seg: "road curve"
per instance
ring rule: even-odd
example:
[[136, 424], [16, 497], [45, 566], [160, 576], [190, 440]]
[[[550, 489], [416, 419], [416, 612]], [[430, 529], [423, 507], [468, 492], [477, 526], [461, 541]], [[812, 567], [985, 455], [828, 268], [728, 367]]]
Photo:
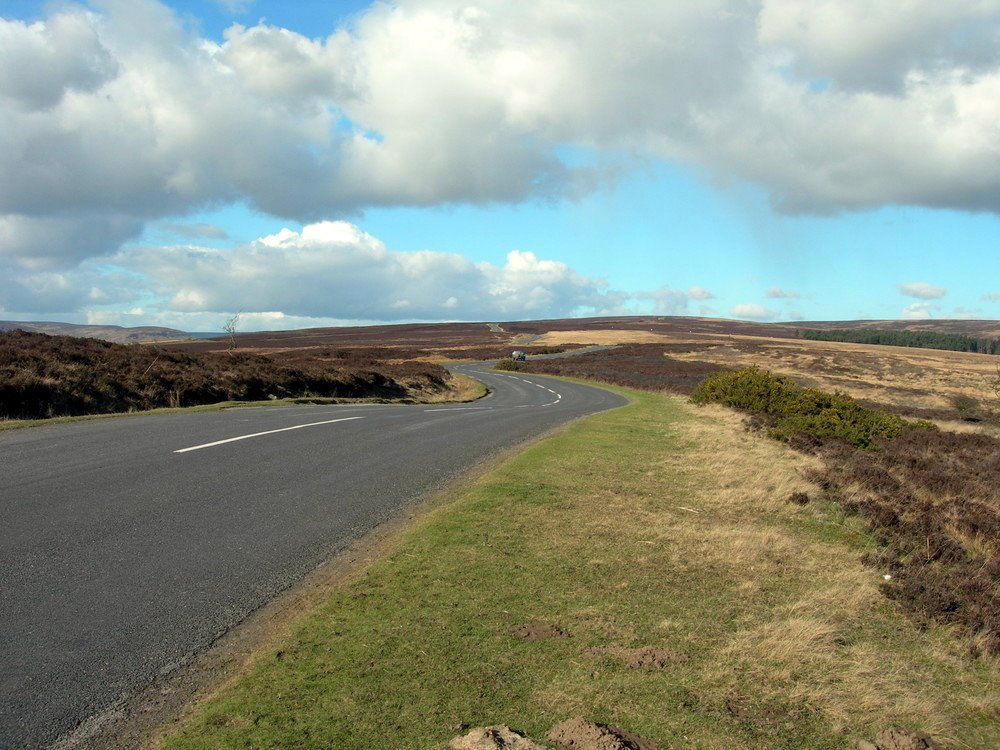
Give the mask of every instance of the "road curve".
[[328, 557], [420, 497], [497, 452], [579, 416], [619, 406], [625, 399], [603, 390], [532, 375], [485, 372], [481, 364], [453, 368], [483, 380], [491, 395], [471, 404], [416, 405], [356, 405], [244, 408], [205, 413], [175, 413], [81, 422], [0, 433], [0, 749], [45, 748], [202, 649]]

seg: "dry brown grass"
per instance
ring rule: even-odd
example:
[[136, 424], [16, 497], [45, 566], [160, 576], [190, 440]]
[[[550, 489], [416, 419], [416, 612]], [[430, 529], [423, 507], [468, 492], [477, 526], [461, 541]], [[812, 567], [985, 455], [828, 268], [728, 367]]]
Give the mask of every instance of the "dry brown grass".
[[532, 342], [539, 345], [558, 346], [572, 344], [605, 345], [636, 343], [665, 343], [674, 340], [670, 336], [653, 332], [627, 329], [601, 330], [588, 330], [550, 331], [538, 337]]
[[692, 348], [688, 352], [669, 352], [672, 358], [708, 362], [728, 367], [758, 366], [825, 390], [838, 390], [860, 399], [906, 407], [930, 409], [951, 409], [952, 398], [965, 395], [987, 404], [996, 398], [989, 386], [991, 377], [996, 375], [996, 358], [981, 354], [833, 342], [779, 339], [759, 337], [705, 335], [698, 344], [689, 337], [683, 342]]
[[[757, 695], [783, 704], [817, 706], [834, 726], [848, 727], [864, 716], [873, 721], [888, 715], [918, 718], [938, 737], [957, 739], [950, 697], [926, 677], [928, 670], [962, 670], [961, 647], [944, 627], [929, 633], [921, 645], [925, 659], [919, 664], [903, 657], [905, 639], [892, 607], [879, 592], [879, 573], [861, 565], [856, 549], [824, 540], [822, 533], [811, 539], [795, 532], [796, 519], [811, 516], [816, 524], [829, 524], [828, 511], [795, 507], [786, 500], [795, 491], [821, 494], [803, 476], [820, 465], [818, 458], [796, 454], [783, 445], [740, 430], [741, 417], [721, 408], [699, 409], [695, 417], [679, 424], [680, 434], [692, 444], [688, 450], [664, 460], [663, 468], [691, 476], [698, 490], [684, 502], [701, 513], [669, 525], [669, 536], [679, 555], [722, 569], [739, 581], [739, 589], [748, 600], [764, 597], [780, 581], [800, 594], [785, 598], [764, 621], [751, 619], [722, 646], [714, 681], [737, 694], [749, 684]], [[895, 645], [881, 646], [871, 640], [873, 633], [903, 636]], [[850, 530], [852, 521], [840, 521]]]
[[464, 402], [473, 401], [480, 398], [486, 394], [486, 389], [481, 382], [460, 373], [450, 373], [445, 382], [448, 388], [447, 392], [436, 392], [429, 389], [423, 389], [420, 383], [404, 383], [414, 393], [421, 403], [429, 403]]
[[[613, 487], [596, 492], [590, 505], [587, 537], [618, 539], [637, 548], [632, 562], [639, 575], [667, 567], [677, 578], [690, 578], [693, 585], [708, 572], [733, 585], [734, 595], [745, 603], [737, 608], [740, 627], [711, 647], [717, 654], [700, 674], [714, 695], [728, 695], [736, 712], [755, 716], [754, 721], [795, 723], [799, 711], [819, 711], [836, 731], [891, 720], [923, 727], [939, 738], [958, 744], [962, 730], [954, 719], [955, 711], [975, 711], [976, 696], [954, 694], [927, 676], [944, 674], [960, 683], [971, 665], [950, 629], [937, 626], [918, 636], [880, 592], [881, 572], [862, 565], [857, 547], [843, 544], [844, 538], [860, 543], [866, 538], [858, 520], [841, 517], [827, 506], [796, 507], [787, 501], [791, 493], [805, 492], [816, 498], [823, 493], [805, 477], [823, 465], [819, 458], [796, 453], [784, 445], [743, 430], [742, 417], [722, 407], [693, 407], [678, 403], [687, 418], [674, 424], [685, 449], [663, 453], [648, 469], [648, 478], [679, 477], [685, 491], [622, 492]], [[706, 646], [690, 623], [666, 618], [658, 627], [673, 634], [669, 645], [689, 652]], [[589, 614], [589, 622], [601, 621], [604, 632], [619, 642], [640, 643], [643, 636], [607, 615]], [[540, 697], [554, 704], [574, 701], [564, 685]], [[613, 568], [608, 558], [593, 558], [590, 565]], [[636, 583], [626, 580], [617, 585], [626, 589]]]

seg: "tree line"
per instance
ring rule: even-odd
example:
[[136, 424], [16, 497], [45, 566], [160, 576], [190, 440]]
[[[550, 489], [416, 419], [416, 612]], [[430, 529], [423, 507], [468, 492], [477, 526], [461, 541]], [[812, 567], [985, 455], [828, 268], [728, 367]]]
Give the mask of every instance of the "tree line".
[[996, 355], [1000, 354], [1000, 339], [978, 338], [964, 335], [927, 331], [860, 329], [842, 329], [820, 330], [807, 329], [798, 331], [799, 336], [806, 339], [920, 348], [981, 353]]

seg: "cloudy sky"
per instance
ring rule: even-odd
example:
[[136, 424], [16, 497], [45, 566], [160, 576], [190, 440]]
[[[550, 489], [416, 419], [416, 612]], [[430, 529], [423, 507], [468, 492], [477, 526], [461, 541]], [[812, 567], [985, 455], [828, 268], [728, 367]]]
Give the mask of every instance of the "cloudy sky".
[[395, 2], [90, 0], [82, 3], [5, 0], [0, 5], [0, 318], [167, 326], [215, 331], [236, 311], [245, 329], [411, 320], [503, 320], [617, 313], [687, 314], [762, 320], [1000, 317], [1000, 0], [702, 0], [670, 3], [639, 0], [401, 0]]

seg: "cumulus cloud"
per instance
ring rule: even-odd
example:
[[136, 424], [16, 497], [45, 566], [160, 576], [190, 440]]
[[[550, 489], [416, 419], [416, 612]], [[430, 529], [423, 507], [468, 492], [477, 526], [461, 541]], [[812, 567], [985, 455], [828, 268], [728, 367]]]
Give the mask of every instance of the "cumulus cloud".
[[100, 41], [93, 17], [79, 9], [54, 13], [47, 21], [29, 24], [0, 18], [0, 101], [7, 100], [6, 106], [26, 109], [33, 112], [54, 106], [69, 92], [87, 93], [94, 91], [118, 73], [117, 65], [113, 57]]
[[911, 303], [903, 309], [900, 314], [900, 319], [911, 320], [929, 319], [934, 317], [933, 313], [939, 310], [939, 306], [926, 302]]
[[925, 300], [943, 298], [948, 291], [944, 288], [935, 286], [925, 282], [916, 282], [899, 284], [898, 289], [902, 295]]
[[[637, 294], [637, 299], [653, 301], [653, 312], [659, 315], [671, 315], [680, 316], [689, 314], [689, 302], [693, 300], [701, 301], [714, 299], [714, 295], [703, 287], [695, 286], [687, 290], [664, 287], [651, 291], [644, 291]], [[701, 309], [707, 309], [702, 304]]]
[[[349, 216], [371, 206], [506, 202], [577, 195], [608, 177], [600, 168], [564, 163], [558, 156], [563, 145], [584, 149], [599, 163], [604, 154], [671, 160], [760, 184], [781, 211], [831, 212], [892, 203], [1000, 212], [1000, 44], [1000, 0], [912, 1], [903, 6], [854, 0], [709, 0], [697, 3], [510, 3], [503, 0], [406, 0], [378, 3], [327, 37], [314, 39], [265, 24], [230, 27], [221, 43], [195, 37], [168, 9], [152, 0], [103, 0], [94, 12], [58, 10], [36, 24], [0, 19], [0, 216], [16, 226], [30, 221], [58, 241], [39, 243], [29, 252], [51, 267], [79, 262], [81, 255], [95, 252], [42, 225], [101, 215], [120, 222], [142, 223], [239, 200], [266, 213], [302, 222]], [[105, 233], [102, 249], [111, 253], [127, 232]]]
[[530, 251], [510, 250], [503, 266], [473, 262], [458, 254], [437, 251], [397, 252], [350, 223], [338, 221], [306, 225], [300, 233], [286, 229], [243, 246], [224, 250], [194, 246], [179, 246], [129, 249], [117, 255], [115, 262], [146, 277], [168, 309], [188, 314], [236, 310], [264, 314], [279, 310], [283, 316], [386, 321], [424, 319], [474, 320], [560, 317], [583, 313], [598, 314], [618, 309], [626, 296], [608, 289], [602, 280], [583, 277], [564, 263], [542, 259]]
[[802, 297], [798, 292], [791, 291], [787, 291], [777, 286], [773, 286], [766, 289], [765, 296], [770, 299], [796, 299]]
[[738, 318], [743, 318], [752, 320], [765, 321], [774, 320], [778, 315], [777, 311], [755, 303], [743, 303], [734, 305], [730, 309], [730, 314]]
[[909, 0], [905, 6], [861, 0], [770, 0], [762, 4], [759, 37], [762, 43], [784, 49], [796, 70], [805, 76], [827, 80], [844, 89], [902, 93], [909, 77], [917, 71], [927, 73], [960, 70], [975, 74], [993, 70], [1000, 61], [1000, 49], [996, 44], [996, 24], [1000, 14], [1000, 4], [994, 0], [953, 0], [945, 4], [931, 0]]
[[705, 300], [714, 299], [715, 295], [703, 287], [696, 286], [689, 288], [687, 295], [688, 294], [689, 299], [702, 301]]
[[[120, 244], [139, 235], [143, 223], [130, 217], [109, 213], [94, 212], [89, 214], [43, 217], [12, 214], [0, 215], [0, 262], [6, 262], [16, 267], [33, 269], [58, 267], [67, 263], [73, 264], [95, 256], [103, 255]], [[59, 248], [59, 256], [52, 255], [51, 248]]]
[[226, 231], [220, 227], [206, 223], [195, 223], [191, 224], [183, 223], [175, 223], [165, 222], [158, 225], [160, 229], [171, 234], [190, 239], [206, 238], [213, 239], [225, 239], [229, 236]]

